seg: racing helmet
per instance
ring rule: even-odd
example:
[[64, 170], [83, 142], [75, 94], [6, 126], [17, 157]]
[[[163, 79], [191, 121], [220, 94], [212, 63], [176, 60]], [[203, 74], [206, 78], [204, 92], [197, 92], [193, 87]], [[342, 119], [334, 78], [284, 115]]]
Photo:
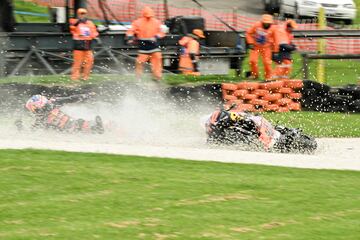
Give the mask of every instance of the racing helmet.
[[25, 106], [30, 112], [35, 113], [39, 110], [43, 108], [49, 101], [45, 96], [39, 95], [34, 95], [26, 102]]

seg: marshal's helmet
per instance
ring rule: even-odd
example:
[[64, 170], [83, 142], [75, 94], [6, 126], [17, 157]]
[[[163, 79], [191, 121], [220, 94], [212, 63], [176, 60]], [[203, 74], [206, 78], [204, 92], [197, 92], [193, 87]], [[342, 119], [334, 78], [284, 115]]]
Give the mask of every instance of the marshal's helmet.
[[274, 22], [273, 17], [273, 16], [268, 14], [264, 14], [263, 16], [262, 14], [261, 21], [262, 25], [264, 29], [269, 29]]
[[268, 14], [263, 14], [261, 18], [261, 21], [262, 23], [273, 24], [274, 20], [272, 15]]
[[34, 113], [38, 112], [38, 111], [46, 106], [49, 102], [49, 101], [45, 96], [39, 95], [34, 95], [26, 102], [25, 106], [30, 112]]
[[154, 17], [154, 12], [152, 8], [146, 6], [146, 8], [145, 6], [142, 10], [142, 16], [146, 18], [150, 18]]
[[84, 8], [81, 8], [77, 9], [77, 14], [79, 15], [83, 14], [87, 14], [87, 10]]

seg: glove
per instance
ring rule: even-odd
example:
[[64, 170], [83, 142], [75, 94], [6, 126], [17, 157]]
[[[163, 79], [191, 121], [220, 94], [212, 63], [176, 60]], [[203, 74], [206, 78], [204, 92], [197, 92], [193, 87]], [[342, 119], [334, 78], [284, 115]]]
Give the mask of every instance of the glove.
[[158, 40], [158, 38], [156, 37], [152, 37], [154, 38], [148, 38], [150, 39], [146, 41], [148, 41], [152, 43], [152, 44], [156, 44]]
[[162, 38], [160, 36], [156, 35], [155, 38], [155, 42], [160, 42], [158, 41]]
[[296, 50], [296, 46], [293, 44], [280, 44], [280, 51], [285, 52], [291, 52]]
[[78, 26], [80, 23], [80, 19], [78, 19], [78, 21], [74, 24], [72, 25], [74, 26]]
[[94, 39], [99, 46], [100, 44], [101, 46], [102, 42], [100, 38], [96, 38]]
[[87, 22], [87, 18], [82, 18], [84, 19], [79, 19], [79, 22], [82, 23], [86, 23]]
[[249, 44], [246, 46], [250, 49], [254, 49], [254, 45], [253, 44]]
[[128, 36], [127, 39], [127, 44], [129, 45], [133, 45], [134, 43], [134, 37], [132, 36]]
[[274, 53], [276, 52], [272, 53], [272, 60], [277, 63], [280, 63], [281, 61], [281, 57], [279, 53]]
[[72, 26], [77, 26], [81, 23], [86, 23], [87, 22], [87, 18], [82, 18], [84, 19], [78, 19], [77, 22]]
[[193, 61], [192, 64], [193, 62], [194, 72], [199, 72], [199, 66], [198, 61]]
[[189, 54], [192, 61], [193, 66], [194, 70], [194, 72], [199, 72], [198, 60], [196, 59], [196, 55], [192, 53]]

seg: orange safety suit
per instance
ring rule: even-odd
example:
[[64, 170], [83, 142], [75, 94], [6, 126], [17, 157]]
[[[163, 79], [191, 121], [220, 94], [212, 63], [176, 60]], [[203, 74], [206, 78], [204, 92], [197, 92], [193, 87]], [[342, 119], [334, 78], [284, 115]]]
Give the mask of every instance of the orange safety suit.
[[274, 32], [273, 59], [276, 64], [276, 67], [273, 74], [272, 79], [288, 79], [290, 75], [292, 68], [292, 63], [291, 52], [297, 48], [291, 43], [294, 38], [293, 34], [287, 30], [287, 24], [283, 25], [279, 25]]
[[143, 72], [143, 65], [150, 60], [151, 63], [153, 76], [159, 81], [162, 77], [162, 60], [161, 49], [160, 51], [158, 40], [164, 36], [164, 34], [161, 30], [161, 22], [154, 18], [154, 13], [152, 9], [146, 6], [142, 11], [142, 17], [138, 19], [133, 22], [131, 28], [126, 32], [127, 38], [131, 41], [136, 41], [138, 45], [139, 49], [136, 64], [136, 74], [139, 78]]
[[257, 78], [259, 77], [258, 58], [260, 53], [262, 60], [264, 66], [265, 76], [265, 80], [270, 80], [272, 73], [272, 44], [273, 40], [272, 35], [272, 31], [274, 30], [274, 26], [269, 27], [271, 28], [265, 29], [263, 27], [263, 22], [259, 21], [246, 31], [246, 40], [249, 45], [253, 45], [253, 49], [250, 50], [250, 55], [249, 60], [251, 71], [252, 77]]
[[[73, 54], [74, 62], [73, 62], [71, 78], [73, 80], [80, 80], [80, 76], [83, 80], [88, 80], [94, 62], [94, 58], [92, 50], [92, 40], [96, 38], [99, 34], [93, 22], [89, 20], [70, 19], [70, 31], [73, 36], [74, 47], [73, 45]], [[81, 76], [81, 71], [83, 67], [83, 75]]]
[[190, 35], [186, 36], [185, 36], [179, 40], [179, 44], [182, 46], [181, 51], [179, 62], [179, 69], [183, 74], [188, 75], [192, 75], [199, 76], [200, 74], [197, 63], [198, 63], [199, 59], [200, 51], [200, 44], [198, 40], [194, 37]]

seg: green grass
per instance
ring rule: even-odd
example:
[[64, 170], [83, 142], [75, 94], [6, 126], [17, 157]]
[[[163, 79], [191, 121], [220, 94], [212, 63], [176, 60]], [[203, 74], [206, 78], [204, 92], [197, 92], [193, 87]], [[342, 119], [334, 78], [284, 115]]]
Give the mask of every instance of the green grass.
[[90, 77], [89, 81], [77, 81], [75, 82], [70, 79], [70, 76], [66, 75], [48, 75], [26, 76], [21, 76], [9, 77], [1, 79], [0, 78], [0, 83], [17, 83], [29, 84], [52, 85], [70, 85], [75, 83], [80, 85], [87, 84], [94, 84], [105, 81], [118, 80], [131, 80], [129, 81], [136, 79], [132, 76], [126, 76], [106, 74], [94, 74]]
[[354, 0], [354, 1], [356, 5], [357, 11], [357, 15], [355, 21], [353, 21], [357, 24], [360, 24], [360, 0]]
[[[341, 86], [349, 84], [357, 84], [359, 80], [360, 74], [360, 62], [355, 60], [324, 60], [325, 64], [325, 70], [326, 84], [333, 86]], [[294, 54], [294, 69], [293, 74], [295, 78], [303, 79], [302, 62], [302, 57], [298, 54]], [[311, 80], [317, 80], [317, 68], [318, 60], [312, 60], [309, 64], [309, 72]]]
[[[163, 81], [164, 83], [169, 85], [190, 84], [210, 83], [233, 82], [238, 82], [242, 80], [240, 78], [236, 77], [232, 74], [226, 75], [217, 75], [197, 76], [187, 76], [178, 74], [165, 74]], [[30, 84], [53, 85], [69, 85], [74, 84], [74, 81], [71, 80], [69, 75], [39, 75], [35, 76], [17, 76], [0, 79], [0, 83], [26, 83]], [[99, 83], [105, 81], [137, 81], [134, 75], [107, 74], [92, 74], [88, 82], [81, 81], [75, 82], [80, 85], [87, 84], [94, 84]]]
[[[48, 8], [46, 7], [41, 6], [31, 2], [20, 0], [15, 0], [14, 2], [15, 10], [20, 11], [35, 13], [48, 14]], [[45, 22], [49, 22], [49, 17], [36, 16], [32, 16], [16, 14], [15, 17], [17, 22], [33, 22], [35, 23], [40, 22], [38, 23]]]
[[[241, 80], [235, 76], [229, 75], [213, 75], [196, 77], [192, 76], [188, 76], [171, 74], [166, 74], [164, 78], [163, 82], [169, 85], [187, 84], [208, 83], [232, 82], [236, 81], [237, 82]], [[0, 83], [26, 83], [33, 84], [56, 85], [69, 85], [74, 84], [74, 80], [73, 82], [68, 75], [40, 75], [38, 76], [21, 76], [9, 77], [0, 79]], [[75, 82], [78, 84], [95, 84], [104, 81], [111, 81], [115, 80], [122, 81], [136, 81], [135, 76], [133, 75], [106, 74], [105, 74], [92, 74], [88, 82], [81, 81]]]
[[317, 137], [360, 137], [360, 114], [329, 113], [311, 112], [302, 111], [300, 112], [278, 113], [263, 113], [264, 116], [272, 122], [284, 125], [290, 127], [300, 128], [306, 133], [312, 136]]
[[[341, 86], [349, 84], [357, 84], [359, 80], [360, 76], [360, 61], [352, 60], [324, 60], [325, 64], [325, 70], [326, 84], [333, 86]], [[294, 62], [293, 65], [293, 69], [291, 77], [297, 79], [303, 79], [302, 63], [302, 59], [301, 54], [297, 53], [293, 55]], [[318, 60], [312, 60], [309, 64], [309, 70], [310, 80], [317, 81], [317, 66]], [[245, 58], [243, 66], [245, 72], [250, 70], [248, 62], [248, 58]], [[263, 75], [263, 68], [261, 60], [260, 62], [260, 71], [262, 77]]]
[[[324, 60], [325, 64], [325, 70], [326, 84], [332, 86], [342, 86], [350, 84], [358, 84], [360, 76], [360, 61], [352, 60]], [[216, 83], [221, 82], [235, 82], [247, 80], [236, 76], [235, 75], [235, 71], [231, 70], [228, 75], [215, 75], [195, 77], [190, 76], [176, 75], [171, 75], [166, 77], [167, 83], [172, 84], [180, 84], [198, 82], [212, 82]], [[297, 53], [293, 55], [294, 59], [293, 69], [291, 77], [297, 79], [303, 79], [302, 62], [302, 58], [300, 54]], [[309, 62], [309, 70], [310, 80], [317, 81], [317, 68], [318, 60], [313, 60]], [[243, 64], [243, 69], [242, 76], [245, 76], [245, 72], [250, 70], [248, 62], [248, 58], [245, 58]], [[260, 75], [263, 76], [263, 70], [262, 61], [260, 61]]]
[[212, 83], [233, 82], [238, 82], [243, 80], [239, 77], [235, 76], [235, 75], [231, 73], [227, 75], [214, 75], [194, 76], [187, 76], [179, 74], [177, 75], [169, 75], [165, 76], [165, 82], [170, 85], [188, 84], [207, 83]]
[[[326, 60], [326, 72], [327, 84], [331, 86], [343, 86], [349, 84], [356, 84], [359, 82], [357, 73], [359, 68], [360, 62], [352, 61]], [[236, 76], [233, 70], [227, 75], [207, 75], [195, 77], [196, 76], [187, 76], [179, 74], [164, 74], [164, 83], [171, 85], [187, 84], [210, 83], [233, 82], [245, 81], [247, 80]], [[10, 83], [14, 82], [19, 83], [25, 83], [55, 85], [65, 85], [74, 83], [68, 75], [42, 75], [37, 76], [19, 76], [0, 79], [0, 83]], [[119, 80], [134, 81], [135, 77], [132, 75], [104, 74], [92, 74], [89, 82], [79, 82], [79, 84], [92, 84], [108, 80]], [[301, 57], [296, 54], [294, 64], [294, 74], [293, 78], [302, 78], [302, 71], [298, 71], [301, 69]], [[312, 61], [309, 66], [310, 72], [310, 79], [316, 80], [316, 61]], [[244, 72], [248, 70], [247, 58], [244, 62]]]
[[88, 154], [27, 150], [0, 150], [0, 163], [0, 239], [185, 239], [291, 239], [295, 240], [324, 239], [340, 239], [353, 240], [358, 239], [360, 231], [360, 172], [344, 171], [308, 170], [250, 165], [231, 164], [185, 161], [166, 159], [96, 154]]
[[[343, 86], [349, 84], [357, 84], [359, 80], [360, 76], [360, 62], [355, 60], [324, 60], [325, 64], [325, 72], [326, 84], [332, 86]], [[231, 70], [228, 75], [217, 75], [194, 77], [190, 76], [178, 75], [167, 76], [166, 79], [167, 83], [172, 84], [180, 84], [198, 82], [210, 82], [214, 83], [225, 82], [235, 82], [247, 80], [242, 77], [235, 76], [235, 71]], [[293, 69], [291, 77], [297, 79], [303, 79], [302, 62], [302, 58], [300, 54], [297, 53], [293, 55], [294, 60]], [[318, 60], [313, 60], [309, 62], [309, 70], [310, 80], [317, 81], [317, 68]], [[243, 63], [243, 69], [242, 76], [245, 76], [245, 72], [250, 71], [248, 58], [246, 57]], [[263, 77], [263, 68], [262, 61], [259, 61], [260, 72], [260, 76]], [[275, 65], [272, 66], [275, 68]]]
[[[5, 83], [18, 83], [29, 84], [52, 85], [69, 85], [76, 84], [80, 85], [93, 84], [97, 84], [102, 82], [111, 81], [137, 81], [134, 75], [107, 74], [92, 74], [88, 81], [77, 81], [75, 82], [71, 80], [69, 75], [48, 75], [26, 76], [21, 76], [7, 77], [0, 80], [0, 84]], [[188, 83], [190, 84], [194, 83], [209, 82], [214, 82], [235, 81], [236, 78], [229, 76], [219, 76], [215, 75], [209, 76], [197, 77], [178, 75], [165, 75], [163, 82], [170, 85], [184, 84]], [[148, 80], [150, 82], [150, 76]]]

